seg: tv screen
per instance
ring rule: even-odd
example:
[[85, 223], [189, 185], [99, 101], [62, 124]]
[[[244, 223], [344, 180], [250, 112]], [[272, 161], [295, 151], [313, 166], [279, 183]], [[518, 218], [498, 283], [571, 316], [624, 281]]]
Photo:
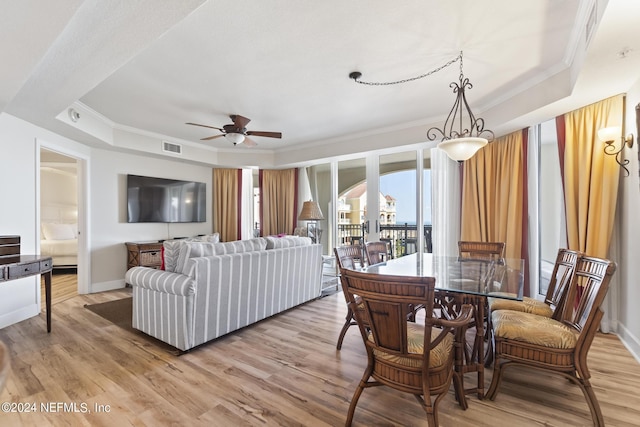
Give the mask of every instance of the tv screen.
[[206, 222], [206, 183], [131, 175], [127, 175], [127, 219], [129, 223], [150, 222], [167, 223]]

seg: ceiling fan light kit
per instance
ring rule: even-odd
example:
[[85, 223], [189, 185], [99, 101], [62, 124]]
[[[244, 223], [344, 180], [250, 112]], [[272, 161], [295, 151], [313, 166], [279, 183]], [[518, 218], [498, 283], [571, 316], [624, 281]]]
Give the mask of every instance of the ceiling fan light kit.
[[238, 133], [226, 133], [224, 136], [228, 141], [234, 143], [232, 144], [236, 145], [245, 141], [245, 136], [242, 134]]
[[427, 132], [427, 138], [431, 141], [440, 139], [438, 146], [453, 160], [460, 162], [470, 159], [480, 149], [494, 139], [494, 133], [484, 128], [484, 119], [475, 117], [466, 99], [465, 90], [473, 87], [468, 78], [464, 78], [463, 67], [463, 51], [457, 57], [441, 66], [419, 76], [391, 82], [367, 82], [359, 80], [363, 74], [356, 70], [349, 74], [349, 78], [360, 84], [373, 85], [390, 85], [404, 83], [426, 77], [448, 67], [459, 60], [460, 68], [459, 82], [452, 82], [450, 86], [456, 95], [455, 101], [444, 123], [442, 128], [432, 127]]
[[229, 115], [233, 123], [225, 125], [221, 128], [202, 124], [188, 122], [185, 124], [189, 125], [198, 126], [217, 130], [222, 133], [212, 136], [203, 138], [200, 139], [206, 141], [221, 137], [223, 137], [234, 145], [234, 146], [241, 143], [248, 147], [252, 147], [257, 145], [256, 142], [246, 136], [256, 136], [272, 138], [282, 138], [282, 133], [278, 132], [256, 131], [247, 131], [246, 126], [251, 120], [243, 116], [237, 115]]

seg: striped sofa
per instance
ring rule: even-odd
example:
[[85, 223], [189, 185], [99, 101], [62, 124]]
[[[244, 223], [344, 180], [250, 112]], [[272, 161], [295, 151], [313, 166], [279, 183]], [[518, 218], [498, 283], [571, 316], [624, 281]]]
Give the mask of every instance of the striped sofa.
[[187, 350], [204, 343], [318, 297], [321, 293], [322, 255], [322, 246], [304, 237], [268, 237], [235, 242], [217, 243], [184, 241], [179, 243], [178, 260], [165, 260], [165, 266], [172, 266], [174, 271], [157, 270], [145, 267], [134, 267], [127, 271], [125, 281], [133, 287], [133, 327], [144, 332], [181, 350]]

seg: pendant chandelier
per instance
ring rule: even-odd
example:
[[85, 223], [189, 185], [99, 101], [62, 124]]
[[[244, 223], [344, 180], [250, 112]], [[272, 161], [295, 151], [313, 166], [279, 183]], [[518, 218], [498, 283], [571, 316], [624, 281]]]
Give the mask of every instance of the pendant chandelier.
[[456, 95], [455, 101], [444, 123], [442, 128], [432, 127], [427, 132], [427, 137], [429, 141], [440, 140], [438, 147], [447, 153], [450, 158], [456, 161], [461, 162], [470, 158], [481, 148], [494, 138], [493, 132], [484, 128], [484, 119], [475, 117], [466, 99], [465, 90], [473, 87], [468, 78], [464, 78], [463, 67], [463, 52], [461, 51], [458, 57], [427, 73], [412, 78], [391, 82], [381, 83], [360, 81], [361, 73], [356, 71], [349, 74], [349, 77], [359, 84], [376, 85], [387, 85], [403, 83], [419, 79], [439, 71], [459, 61], [460, 67], [459, 82], [453, 82], [449, 85]]

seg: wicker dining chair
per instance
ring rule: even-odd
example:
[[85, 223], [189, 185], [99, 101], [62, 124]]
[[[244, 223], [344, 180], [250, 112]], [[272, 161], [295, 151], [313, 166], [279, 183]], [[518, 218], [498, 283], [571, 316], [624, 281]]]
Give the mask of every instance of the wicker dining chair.
[[367, 262], [370, 265], [377, 264], [389, 260], [389, 252], [388, 247], [386, 242], [378, 241], [373, 242], [365, 242], [365, 251]]
[[[348, 245], [334, 248], [334, 252], [337, 264], [339, 269], [355, 269], [365, 267], [362, 245]], [[336, 348], [340, 350], [347, 331], [351, 326], [357, 325], [352, 309], [349, 307], [347, 299], [347, 312], [345, 322], [339, 334], [338, 340]]]
[[558, 252], [544, 301], [529, 297], [525, 297], [520, 301], [510, 299], [489, 297], [487, 298], [488, 304], [487, 319], [488, 323], [487, 330], [489, 337], [485, 362], [486, 366], [490, 366], [493, 361], [492, 340], [489, 338], [492, 331], [491, 313], [498, 310], [511, 310], [530, 313], [558, 320], [561, 314], [569, 291], [569, 287], [581, 252], [562, 248]]
[[[470, 259], [490, 262], [503, 260], [505, 252], [505, 242], [460, 241], [458, 241], [458, 247], [459, 257], [465, 259]], [[484, 302], [484, 314], [483, 319], [479, 319], [484, 323], [484, 330], [483, 339], [489, 343], [491, 337], [490, 328], [490, 320], [488, 317], [489, 309], [487, 299]], [[474, 318], [466, 327], [459, 330], [457, 340], [459, 346], [467, 346], [467, 330], [477, 326], [477, 322]], [[438, 295], [438, 300], [442, 302], [453, 299], [457, 295], [449, 295], [445, 292]], [[490, 343], [485, 354], [485, 364], [489, 365], [492, 359]], [[446, 309], [451, 312], [451, 307]]]
[[582, 256], [578, 260], [566, 299], [567, 303], [558, 318], [554, 319], [529, 313], [509, 310], [499, 310], [492, 313], [494, 352], [495, 361], [492, 381], [486, 396], [491, 400], [495, 399], [505, 369], [514, 366], [524, 366], [562, 375], [579, 386], [585, 397], [595, 426], [605, 426], [600, 407], [589, 380], [590, 374], [587, 364], [587, 355], [604, 313], [600, 307], [605, 297], [612, 276], [616, 269], [616, 264], [609, 260], [592, 257]]
[[496, 260], [504, 258], [505, 248], [505, 242], [491, 242], [469, 241], [458, 241], [459, 256], [465, 258]]
[[[465, 304], [458, 318], [451, 321], [433, 317], [435, 277], [412, 277], [374, 274], [352, 270], [342, 269], [343, 290], [355, 315], [367, 353], [367, 366], [351, 400], [345, 425], [351, 425], [359, 398], [365, 388], [385, 385], [400, 391], [413, 394], [425, 411], [429, 426], [438, 426], [437, 405], [448, 392], [453, 377], [457, 398], [466, 403], [461, 379], [453, 372], [454, 342], [454, 329], [470, 321], [474, 307]], [[424, 325], [407, 321], [409, 306], [422, 305], [426, 311]]]
[[570, 283], [574, 273], [576, 265], [581, 253], [577, 251], [561, 248], [558, 252], [544, 301], [529, 297], [523, 297], [522, 301], [513, 300], [501, 298], [488, 297], [489, 311], [503, 310], [505, 309], [532, 313], [543, 316], [558, 319], [561, 313], [565, 303]]

